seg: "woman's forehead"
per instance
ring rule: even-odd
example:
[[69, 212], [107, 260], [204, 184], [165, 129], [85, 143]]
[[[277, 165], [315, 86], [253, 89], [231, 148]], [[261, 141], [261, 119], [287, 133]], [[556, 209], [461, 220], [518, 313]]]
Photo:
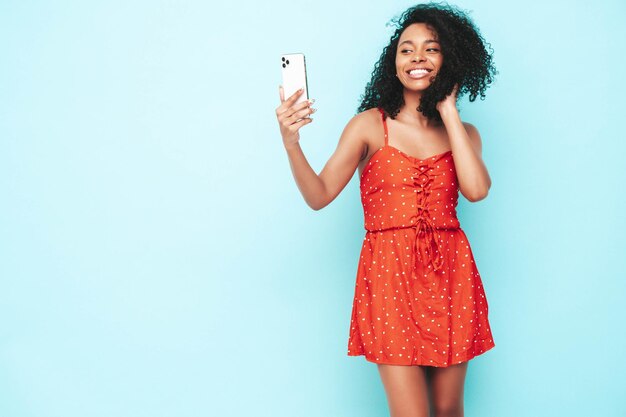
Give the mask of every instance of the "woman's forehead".
[[424, 23], [415, 23], [408, 26], [402, 33], [400, 37], [400, 41], [417, 39], [415, 40], [433, 40], [438, 41], [437, 32], [431, 27]]

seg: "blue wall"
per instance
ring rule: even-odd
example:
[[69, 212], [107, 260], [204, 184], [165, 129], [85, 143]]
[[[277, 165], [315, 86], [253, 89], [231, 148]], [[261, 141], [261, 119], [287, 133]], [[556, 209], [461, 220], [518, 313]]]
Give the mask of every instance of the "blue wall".
[[[335, 149], [341, 131], [354, 112], [374, 64], [392, 32], [385, 22], [414, 3], [403, 1], [234, 2], [170, 1], [1, 1], [0, 10], [0, 415], [9, 417], [386, 416], [387, 402], [374, 364], [345, 355], [358, 254], [364, 231], [356, 174], [334, 203], [317, 213], [306, 206], [292, 178], [275, 119], [280, 73], [277, 63], [281, 53], [302, 51], [307, 55], [311, 96], [317, 99], [315, 121], [302, 130], [301, 145], [317, 173]], [[621, 378], [626, 371], [623, 323], [626, 288], [625, 202], [624, 67], [624, 2], [557, 1], [510, 4], [494, 1], [460, 1], [493, 47], [499, 74], [485, 101], [460, 102], [461, 118], [479, 127], [483, 140], [483, 156], [494, 182], [487, 199], [473, 204], [460, 197], [459, 218], [469, 237], [486, 290], [496, 348], [470, 362], [465, 395], [467, 416], [626, 416]]]

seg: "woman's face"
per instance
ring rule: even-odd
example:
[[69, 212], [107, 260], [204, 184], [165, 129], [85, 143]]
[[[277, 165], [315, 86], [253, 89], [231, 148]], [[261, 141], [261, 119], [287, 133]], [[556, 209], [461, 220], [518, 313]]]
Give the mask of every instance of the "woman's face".
[[405, 88], [414, 91], [422, 91], [430, 86], [442, 65], [443, 59], [437, 34], [431, 30], [423, 23], [416, 23], [408, 26], [402, 33], [399, 39], [396, 54], [396, 71], [398, 78]]

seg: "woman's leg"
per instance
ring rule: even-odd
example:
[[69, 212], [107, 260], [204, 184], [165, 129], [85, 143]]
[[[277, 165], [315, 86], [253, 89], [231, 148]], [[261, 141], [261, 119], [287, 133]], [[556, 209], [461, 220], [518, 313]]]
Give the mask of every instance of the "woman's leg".
[[426, 368], [419, 366], [389, 365], [377, 364], [387, 397], [391, 417], [429, 417], [428, 392], [426, 373]]
[[464, 413], [463, 407], [464, 385], [468, 365], [468, 361], [446, 367], [433, 367], [429, 368], [431, 381], [432, 401], [434, 412], [434, 417], [463, 417]]

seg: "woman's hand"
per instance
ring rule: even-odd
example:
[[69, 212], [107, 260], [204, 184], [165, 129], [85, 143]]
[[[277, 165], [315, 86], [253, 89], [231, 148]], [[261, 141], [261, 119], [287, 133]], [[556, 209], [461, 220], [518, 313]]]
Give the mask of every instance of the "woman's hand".
[[280, 126], [280, 130], [283, 140], [284, 146], [289, 147], [295, 145], [299, 140], [299, 129], [303, 126], [312, 122], [312, 119], [308, 116], [317, 110], [310, 107], [315, 100], [308, 100], [294, 105], [299, 96], [304, 92], [303, 88], [297, 91], [285, 101], [282, 85], [279, 90], [281, 105], [276, 108], [276, 115]]
[[437, 103], [436, 108], [441, 114], [450, 111], [456, 110], [456, 106], [457, 94], [459, 85], [456, 83], [451, 93], [444, 98], [444, 99]]

